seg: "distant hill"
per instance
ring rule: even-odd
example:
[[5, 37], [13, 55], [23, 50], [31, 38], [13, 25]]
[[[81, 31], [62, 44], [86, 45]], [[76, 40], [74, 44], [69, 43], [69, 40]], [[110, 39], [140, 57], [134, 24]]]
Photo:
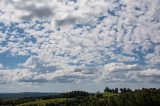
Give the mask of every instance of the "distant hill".
[[[18, 93], [6, 94], [2, 96], [4, 97], [11, 97], [15, 96], [16, 98], [13, 99], [0, 99], [0, 106], [24, 106], [160, 106], [160, 89], [152, 88], [146, 89], [148, 88], [136, 89], [134, 91], [128, 88], [123, 88], [117, 89], [119, 88], [111, 89], [107, 87], [106, 87], [104, 91], [105, 92], [90, 93], [83, 91], [75, 91], [63, 93], [33, 93], [28, 92], [22, 93]], [[19, 96], [21, 99], [16, 99]], [[20, 97], [28, 97], [29, 98], [22, 98]]]
[[28, 97], [36, 97], [49, 96], [54, 96], [60, 94], [58, 93], [46, 93], [32, 92], [24, 92], [20, 93], [0, 93], [0, 99], [18, 99]]

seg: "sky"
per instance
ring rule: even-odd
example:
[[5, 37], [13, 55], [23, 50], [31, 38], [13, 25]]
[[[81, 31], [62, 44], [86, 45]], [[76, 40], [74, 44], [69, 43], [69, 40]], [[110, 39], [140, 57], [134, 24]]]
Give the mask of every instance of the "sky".
[[62, 92], [74, 90], [82, 90], [94, 92], [99, 90], [101, 91], [107, 86], [112, 88], [117, 87], [144, 88], [142, 87], [154, 88], [152, 87], [160, 88], [160, 0], [0, 0], [0, 92]]

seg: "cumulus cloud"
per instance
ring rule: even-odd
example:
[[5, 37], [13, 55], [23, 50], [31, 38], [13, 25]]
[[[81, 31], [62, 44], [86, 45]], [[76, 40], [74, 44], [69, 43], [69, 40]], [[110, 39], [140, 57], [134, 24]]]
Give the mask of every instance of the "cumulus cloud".
[[130, 71], [139, 70], [142, 68], [136, 64], [131, 65], [127, 65], [123, 63], [112, 63], [104, 65], [103, 69], [104, 68], [103, 70], [105, 71], [112, 72], [125, 71]]
[[[1, 79], [2, 83], [11, 81], [26, 82], [79, 82], [84, 79], [87, 79], [92, 81], [96, 80], [111, 81], [138, 81], [159, 82], [157, 75], [159, 74], [160, 54], [160, 29], [160, 13], [159, 0], [118, 0], [73, 0], [20, 0], [0, 0], [0, 34], [4, 36], [0, 36], [0, 56], [5, 53], [14, 57], [19, 56], [26, 56], [28, 57], [25, 62], [21, 62], [14, 70], [1, 70]], [[22, 68], [22, 72], [18, 71]], [[146, 67], [148, 66], [154, 66], [152, 67]], [[14, 78], [17, 74], [19, 75]]]
[[[7, 8], [13, 9], [6, 12], [9, 12], [4, 14], [9, 15], [11, 15], [11, 13], [15, 13], [13, 14], [12, 14], [14, 18], [25, 20], [33, 20], [38, 19], [51, 20], [54, 25], [58, 26], [62, 26], [68, 24], [83, 23], [87, 23], [96, 22], [96, 18], [98, 18], [98, 16], [104, 13], [107, 9], [107, 8], [111, 8], [115, 5], [110, 5], [115, 1], [113, 0], [109, 1], [103, 0], [96, 1], [92, 0], [84, 0], [78, 1], [80, 0], [75, 1], [71, 0], [44, 0], [46, 1], [40, 0], [26, 0], [28, 1], [20, 0], [3, 0], [1, 4], [9, 6]], [[3, 17], [4, 19], [6, 18], [4, 17]]]
[[30, 70], [23, 68], [18, 68], [20, 69], [13, 70], [5, 69], [1, 69], [0, 72], [0, 77], [1, 75], [0, 82], [1, 84], [12, 83], [16, 82], [19, 83], [29, 83], [33, 84], [42, 83], [54, 82], [59, 83], [77, 83], [81, 81], [83, 79], [88, 77], [88, 76], [79, 72], [74, 72], [70, 71], [68, 72], [61, 70], [57, 70], [53, 72], [40, 73], [35, 71]]
[[0, 64], [0, 69], [3, 69], [4, 68], [2, 64]]
[[99, 78], [98, 76], [97, 80], [100, 80], [108, 82], [144, 82], [159, 83], [159, 76], [160, 72], [159, 68], [153, 67], [151, 66], [147, 67], [143, 67], [145, 66], [141, 67], [140, 66], [133, 64], [135, 65], [127, 65], [120, 63], [112, 63], [105, 65], [103, 69], [102, 71], [101, 69], [101, 74], [99, 74]]
[[104, 66], [100, 72], [102, 74], [99, 74], [99, 77], [95, 80], [102, 81], [100, 80], [110, 82], [115, 81], [119, 82], [118, 81], [122, 82], [120, 81], [124, 82], [129, 80], [126, 78], [127, 73], [129, 73], [133, 71], [133, 73], [138, 72], [136, 71], [140, 71], [142, 70], [141, 67], [135, 64], [131, 65], [127, 65], [123, 63], [111, 63], [104, 65]]
[[[94, 71], [88, 73], [87, 70], [80, 69], [76, 69], [71, 71], [62, 70], [58, 70], [45, 72], [41, 72], [27, 69], [27, 68], [22, 67], [18, 69], [12, 69], [14, 70], [6, 69], [1, 69], [0, 72], [0, 83], [3, 84], [16, 82], [17, 83], [30, 83], [32, 84], [47, 83], [53, 82], [58, 83], [76, 83], [83, 82], [83, 80], [87, 80], [95, 82], [99, 81], [110, 82], [123, 82], [127, 83], [132, 82], [149, 82], [155, 84], [159, 83], [160, 81], [159, 77], [160, 75], [160, 71], [158, 68], [148, 67], [143, 67], [143, 68], [136, 65], [127, 65], [119, 63], [109, 63], [111, 64], [107, 64], [103, 69]], [[43, 66], [38, 67], [41, 68], [43, 68]], [[118, 69], [119, 66], [119, 71]]]
[[[157, 68], [146, 68], [148, 69], [144, 69], [140, 71], [135, 72], [131, 72], [127, 74], [126, 74], [124, 79], [122, 79], [126, 81], [127, 82], [142, 82], [140, 83], [146, 82], [144, 83], [148, 82], [151, 83], [156, 84], [160, 83], [159, 74], [160, 74], [160, 70]], [[129, 80], [125, 80], [125, 77], [126, 79], [127, 79]]]

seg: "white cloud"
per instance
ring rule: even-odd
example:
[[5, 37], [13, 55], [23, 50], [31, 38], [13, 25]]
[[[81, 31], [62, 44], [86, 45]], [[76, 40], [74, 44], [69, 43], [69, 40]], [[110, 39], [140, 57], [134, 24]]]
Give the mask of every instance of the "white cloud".
[[128, 80], [125, 76], [124, 78], [124, 76], [131, 71], [133, 71], [133, 73], [137, 71], [138, 71], [142, 70], [140, 66], [136, 64], [131, 65], [127, 65], [123, 63], [110, 63], [103, 66], [105, 67], [102, 68], [98, 77], [95, 81], [102, 81], [100, 80], [105, 81], [109, 81], [107, 82], [114, 81], [122, 81], [124, 82]]
[[135, 64], [131, 65], [127, 65], [123, 63], [112, 63], [104, 65], [103, 70], [106, 72], [111, 72], [124, 71], [129, 71], [140, 70], [141, 68], [139, 65]]
[[[30, 56], [24, 64], [23, 62], [20, 66], [24, 70], [21, 72], [13, 70], [11, 71], [1, 71], [1, 76], [5, 76], [1, 78], [4, 83], [5, 80], [26, 81], [26, 82], [47, 81], [74, 81], [79, 82], [79, 80], [87, 78], [90, 80], [97, 80], [96, 76], [98, 75], [100, 80], [101, 79], [111, 80], [109, 79], [124, 81], [128, 80], [127, 73], [136, 73], [132, 76], [138, 77], [137, 72], [142, 70], [147, 73], [150, 72], [143, 69], [140, 63], [144, 61], [146, 64], [155, 65], [160, 63], [160, 50], [159, 46], [160, 36], [160, 29], [159, 31], [160, 23], [159, 0], [125, 0], [117, 2], [114, 0], [78, 0], [76, 2], [65, 0], [26, 0], [28, 1], [20, 0], [0, 0], [0, 20], [5, 25], [1, 27], [7, 26], [7, 29], [3, 28], [4, 32], [2, 33], [3, 37], [0, 37], [0, 54], [8, 51], [14, 56], [19, 55]], [[12, 32], [10, 30], [13, 22], [17, 22], [18, 24], [14, 26], [22, 29], [25, 33], [18, 33], [21, 32], [17, 29]], [[23, 74], [16, 79], [7, 76], [13, 76], [18, 73]], [[123, 64], [131, 61], [130, 65]], [[1, 42], [7, 42], [5, 46]], [[31, 20], [27, 22], [22, 22], [25, 20]], [[153, 69], [153, 72], [158, 73], [158, 68], [156, 72]], [[100, 19], [100, 17], [104, 17], [104, 19]], [[111, 74], [111, 78], [107, 76]]]
[[3, 69], [4, 68], [2, 64], [0, 64], [0, 69]]
[[132, 80], [142, 82], [158, 83], [160, 83], [160, 77], [159, 79], [160, 75], [160, 69], [153, 68], [149, 68], [145, 70], [144, 70], [134, 73], [129, 73], [128, 75], [129, 81]]
[[77, 83], [81, 81], [83, 79], [88, 77], [88, 75], [83, 74], [79, 72], [68, 71], [68, 72], [61, 70], [57, 70], [53, 72], [49, 72], [41, 73], [30, 70], [24, 68], [21, 68], [17, 69], [12, 69], [14, 70], [6, 69], [1, 69], [0, 72], [0, 84], [12, 83], [16, 82], [17, 83], [30, 83], [34, 84], [38, 83], [51, 82], [63, 83], [70, 82]]
[[[12, 69], [1, 69], [0, 72], [0, 83], [2, 84], [11, 83], [15, 82], [20, 84], [20, 83], [24, 84], [25, 83], [35, 84], [40, 83], [48, 83], [52, 82], [61, 83], [77, 83], [81, 82], [85, 80], [102, 82], [100, 81], [109, 82], [142, 82], [159, 83], [160, 70], [155, 68], [149, 67], [143, 67], [143, 68], [136, 65], [127, 65], [119, 63], [109, 63], [111, 64], [107, 64], [103, 69], [99, 68], [99, 69], [94, 71], [94, 70], [91, 71], [82, 69], [82, 67], [76, 68], [75, 69], [71, 71], [61, 70], [50, 71], [44, 72], [40, 72], [32, 70], [30, 70], [26, 68]], [[43, 66], [42, 66], [38, 68], [43, 68]]]
[[112, 63], [105, 65], [102, 71], [101, 69], [101, 74], [99, 74], [99, 77], [94, 81], [98, 81], [113, 82], [146, 82], [155, 83], [159, 83], [160, 79], [159, 80], [160, 70], [158, 68], [149, 66], [150, 67], [140, 67], [136, 65], [127, 65], [119, 63]]
[[[105, 0], [101, 0], [97, 1], [93, 0], [77, 0], [77, 2], [61, 0], [44, 0], [46, 1], [40, 0], [26, 0], [28, 1], [20, 0], [16, 1], [12, 0], [2, 0], [1, 3], [3, 9], [1, 10], [5, 11], [3, 17], [0, 17], [4, 20], [11, 20], [15, 19], [20, 20], [20, 19], [24, 20], [37, 19], [51, 20], [54, 25], [60, 26], [68, 24], [81, 23], [92, 23], [96, 22], [97, 18], [102, 14], [108, 9], [112, 8], [116, 6], [116, 4], [112, 4], [116, 1], [114, 0], [107, 1]], [[12, 19], [10, 19], [6, 17], [10, 17]], [[12, 17], [9, 16], [12, 15]], [[6, 10], [9, 9], [8, 11]]]

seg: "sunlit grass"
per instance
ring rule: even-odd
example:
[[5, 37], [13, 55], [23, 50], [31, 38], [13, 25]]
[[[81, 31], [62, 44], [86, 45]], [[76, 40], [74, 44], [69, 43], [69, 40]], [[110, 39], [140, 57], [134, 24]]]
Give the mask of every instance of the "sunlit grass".
[[62, 103], [66, 101], [74, 100], [74, 98], [57, 98], [53, 99], [41, 100], [31, 101], [33, 102], [24, 103], [16, 106], [24, 106], [35, 105], [36, 104], [37, 105], [44, 106], [49, 103], [55, 103], [59, 104], [57, 103]]
[[105, 92], [104, 94], [103, 92], [103, 97], [109, 97], [113, 96], [118, 95], [118, 94], [110, 92]]

